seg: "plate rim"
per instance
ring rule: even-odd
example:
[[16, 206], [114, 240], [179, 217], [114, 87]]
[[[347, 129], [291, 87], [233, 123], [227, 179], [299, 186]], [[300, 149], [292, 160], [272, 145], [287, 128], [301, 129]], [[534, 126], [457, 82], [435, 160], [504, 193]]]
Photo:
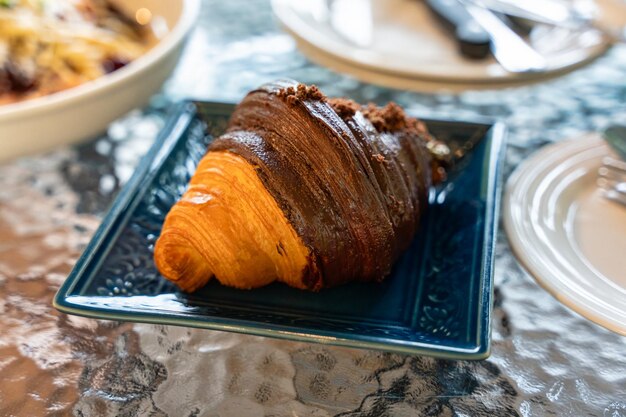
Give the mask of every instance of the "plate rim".
[[284, 339], [411, 354], [424, 354], [439, 358], [477, 360], [489, 357], [491, 350], [491, 320], [493, 300], [494, 259], [501, 196], [504, 155], [507, 133], [505, 124], [487, 117], [444, 119], [430, 118], [431, 122], [455, 122], [489, 126], [485, 133], [485, 140], [490, 140], [491, 144], [485, 152], [489, 160], [481, 174], [487, 176], [484, 226], [482, 236], [482, 246], [484, 254], [481, 260], [476, 324], [475, 346], [464, 348], [444, 346], [423, 342], [400, 343], [399, 339], [373, 338], [377, 340], [364, 340], [368, 337], [361, 335], [359, 339], [350, 339], [333, 336], [325, 336], [321, 330], [317, 334], [298, 332], [274, 323], [260, 323], [252, 321], [244, 325], [245, 320], [223, 323], [198, 319], [193, 316], [188, 317], [181, 323], [179, 318], [163, 312], [155, 313], [136, 311], [128, 312], [72, 303], [70, 294], [79, 283], [85, 272], [98, 266], [98, 261], [94, 267], [94, 257], [116, 224], [125, 223], [135, 205], [140, 202], [144, 193], [135, 193], [143, 182], [150, 182], [153, 176], [179, 138], [181, 130], [186, 130], [199, 112], [198, 105], [208, 105], [214, 108], [216, 113], [230, 114], [235, 103], [185, 100], [172, 108], [166, 123], [151, 148], [142, 159], [132, 176], [111, 204], [109, 210], [68, 276], [53, 298], [52, 306], [61, 312], [92, 318], [193, 327]]
[[300, 44], [305, 44], [308, 49], [340, 61], [346, 66], [369, 71], [392, 77], [396, 77], [400, 80], [421, 81], [427, 83], [449, 83], [462, 85], [477, 83], [491, 83], [497, 86], [517, 85], [550, 79], [571, 72], [592, 62], [605, 54], [613, 45], [606, 39], [590, 48], [583, 58], [575, 62], [562, 65], [556, 68], [550, 68], [543, 71], [519, 73], [509, 73], [502, 69], [503, 73], [495, 76], [485, 74], [469, 76], [445, 74], [438, 73], [437, 70], [416, 72], [405, 69], [395, 69], [384, 66], [377, 65], [369, 59], [359, 58], [362, 54], [346, 52], [363, 50], [358, 47], [351, 48], [348, 42], [341, 39], [339, 48], [343, 53], [330, 46], [337, 43], [319, 30], [316, 36], [309, 36], [302, 34], [314, 31], [309, 23], [292, 7], [292, 3], [298, 0], [271, 0], [273, 14], [282, 27]]
[[[509, 178], [505, 187], [505, 192], [502, 217], [505, 234], [515, 258], [522, 267], [538, 284], [558, 301], [571, 310], [592, 322], [606, 329], [626, 337], [626, 325], [620, 326], [617, 320], [607, 320], [606, 313], [597, 313], [590, 307], [588, 302], [582, 301], [566, 288], [565, 284], [560, 279], [528, 257], [524, 256], [524, 245], [521, 238], [520, 231], [526, 236], [533, 233], [522, 226], [524, 219], [523, 215], [517, 216], [513, 214], [513, 208], [518, 195], [522, 192], [520, 182], [531, 172], [545, 173], [549, 167], [540, 167], [546, 164], [553, 167], [555, 162], [565, 161], [578, 154], [603, 145], [603, 140], [595, 134], [587, 134], [580, 137], [572, 138], [548, 145], [534, 153], [531, 157], [520, 164]], [[523, 187], [523, 191], [529, 191], [527, 187]], [[566, 151], [566, 155], [561, 154]], [[575, 152], [570, 149], [574, 148]]]

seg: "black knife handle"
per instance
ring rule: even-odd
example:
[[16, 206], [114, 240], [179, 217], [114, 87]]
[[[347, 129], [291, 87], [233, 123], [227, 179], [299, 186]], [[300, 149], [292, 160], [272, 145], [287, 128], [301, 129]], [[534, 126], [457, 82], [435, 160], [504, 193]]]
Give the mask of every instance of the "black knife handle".
[[457, 0], [424, 0], [429, 8], [435, 15], [454, 36], [458, 43], [461, 53], [470, 58], [479, 59], [484, 58], [490, 53], [490, 36], [475, 20], [469, 13], [461, 1]]

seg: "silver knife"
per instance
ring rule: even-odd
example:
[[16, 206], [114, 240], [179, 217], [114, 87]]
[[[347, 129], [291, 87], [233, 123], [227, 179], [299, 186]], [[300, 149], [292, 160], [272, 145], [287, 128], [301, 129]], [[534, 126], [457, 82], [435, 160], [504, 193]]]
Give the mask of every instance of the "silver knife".
[[469, 0], [461, 0], [467, 10], [491, 37], [492, 54], [504, 69], [512, 73], [539, 72], [545, 70], [547, 66], [545, 58], [535, 50], [531, 46], [500, 19], [491, 11], [486, 8], [480, 6]]
[[537, 22], [560, 26], [571, 26], [575, 27], [584, 23], [588, 18], [582, 14], [576, 9], [558, 1], [548, 0], [526, 0], [522, 1], [504, 0], [474, 0], [475, 3], [491, 10], [523, 18]]
[[543, 23], [559, 27], [574, 29], [578, 29], [593, 28], [600, 31], [613, 42], [626, 42], [626, 28], [622, 28], [610, 27], [604, 23], [599, 21], [593, 17], [593, 13], [581, 9], [577, 7], [553, 0], [525, 0], [521, 1], [509, 0], [470, 0], [475, 4], [496, 12], [525, 19], [539, 23]]

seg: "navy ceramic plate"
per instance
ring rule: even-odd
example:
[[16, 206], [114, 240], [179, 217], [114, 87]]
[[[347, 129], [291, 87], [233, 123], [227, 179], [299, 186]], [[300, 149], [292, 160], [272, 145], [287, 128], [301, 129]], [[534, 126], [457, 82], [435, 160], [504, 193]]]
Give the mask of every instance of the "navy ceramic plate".
[[195, 102], [181, 105], [116, 201], [89, 245], [55, 298], [55, 307], [63, 312], [97, 318], [189, 326], [340, 345], [462, 359], [481, 359], [489, 355], [493, 260], [499, 201], [504, 128], [498, 124], [452, 121], [427, 121], [430, 130], [439, 138], [470, 150], [458, 165], [448, 181], [432, 194], [432, 202], [412, 245], [396, 264], [392, 273], [384, 282], [351, 284], [317, 293], [304, 292], [277, 283], [260, 289], [245, 291], [224, 287], [215, 281], [193, 294], [183, 294], [158, 274], [152, 259], [152, 251], [166, 213], [181, 195], [211, 139], [223, 131], [233, 107], [229, 104]]

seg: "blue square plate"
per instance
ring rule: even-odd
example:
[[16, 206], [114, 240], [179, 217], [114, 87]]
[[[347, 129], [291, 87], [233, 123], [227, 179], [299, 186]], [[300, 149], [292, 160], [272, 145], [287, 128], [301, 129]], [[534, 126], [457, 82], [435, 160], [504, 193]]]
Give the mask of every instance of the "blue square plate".
[[276, 283], [250, 292], [224, 287], [214, 280], [194, 294], [184, 294], [159, 275], [153, 262], [152, 251], [166, 213], [182, 194], [209, 142], [225, 128], [234, 105], [203, 102], [187, 102], [180, 106], [115, 202], [105, 219], [54, 300], [55, 307], [63, 312], [97, 318], [189, 326], [348, 346], [461, 359], [487, 358], [489, 351], [493, 259], [501, 183], [501, 165], [505, 129], [500, 124], [454, 121], [426, 121], [434, 136], [469, 150], [446, 183], [432, 193], [432, 202], [412, 245], [396, 264], [391, 275], [383, 283], [356, 283], [315, 293], [305, 292]]

